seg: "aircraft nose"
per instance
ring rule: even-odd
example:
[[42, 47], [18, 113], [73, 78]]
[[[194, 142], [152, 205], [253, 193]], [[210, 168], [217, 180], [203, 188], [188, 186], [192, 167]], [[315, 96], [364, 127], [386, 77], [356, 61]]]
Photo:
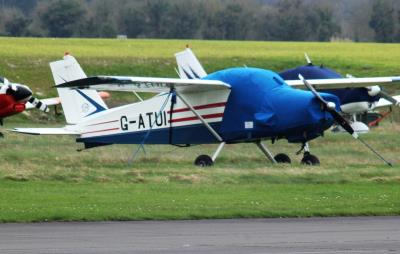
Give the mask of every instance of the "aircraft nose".
[[16, 101], [20, 102], [23, 101], [28, 101], [31, 96], [32, 96], [32, 92], [28, 87], [21, 85], [16, 85], [16, 89], [14, 90], [10, 88], [7, 92], [7, 93], [12, 95]]
[[[329, 112], [327, 112], [324, 106], [317, 98], [313, 97], [312, 98], [309, 102], [309, 105], [308, 110], [310, 114], [312, 119], [316, 121], [326, 120], [330, 120], [333, 118]], [[329, 94], [324, 93], [320, 93], [321, 97], [326, 101], [328, 102], [327, 107], [334, 110], [339, 111], [340, 109], [340, 104], [336, 96]]]

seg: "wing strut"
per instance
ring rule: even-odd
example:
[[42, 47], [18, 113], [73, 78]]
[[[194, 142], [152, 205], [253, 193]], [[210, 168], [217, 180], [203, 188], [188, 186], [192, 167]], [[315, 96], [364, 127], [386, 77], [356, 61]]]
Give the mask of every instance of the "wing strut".
[[203, 124], [210, 132], [219, 142], [223, 142], [223, 140], [221, 136], [207, 123], [204, 119], [194, 108], [180, 93], [176, 91], [176, 94], [182, 101], [195, 115]]

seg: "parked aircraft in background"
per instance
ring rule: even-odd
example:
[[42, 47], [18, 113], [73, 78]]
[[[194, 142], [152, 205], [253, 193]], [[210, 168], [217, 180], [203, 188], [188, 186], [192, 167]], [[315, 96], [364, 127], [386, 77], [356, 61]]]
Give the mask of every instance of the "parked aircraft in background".
[[[32, 96], [32, 91], [28, 86], [20, 84], [14, 83], [9, 82], [7, 78], [0, 77], [0, 124], [3, 125], [3, 119], [10, 116], [23, 112], [26, 108], [36, 108], [44, 112], [49, 112], [48, 105], [53, 105], [51, 100], [40, 100]], [[3, 135], [1, 132], [0, 134], [2, 137]]]
[[[31, 134], [67, 134], [77, 136], [77, 142], [81, 142], [88, 148], [114, 144], [166, 144], [184, 146], [195, 144], [220, 144], [213, 156], [201, 155], [196, 158], [195, 164], [201, 166], [212, 166], [225, 144], [248, 142], [255, 143], [272, 162], [287, 162], [287, 155], [281, 154], [274, 157], [262, 141], [269, 140], [286, 139], [290, 142], [303, 144], [319, 136], [336, 121], [355, 138], [360, 140], [354, 130], [338, 112], [340, 108], [340, 101], [335, 95], [315, 92], [314, 86], [320, 89], [370, 86], [377, 83], [381, 84], [399, 82], [400, 77], [333, 79], [323, 79], [308, 81], [300, 76], [300, 80], [285, 81], [277, 74], [268, 70], [253, 68], [232, 68], [219, 71], [206, 76], [201, 79], [185, 79], [117, 76], [97, 76], [87, 78], [74, 58], [70, 57], [50, 64], [60, 97], [68, 125], [62, 128], [14, 128], [15, 132]], [[109, 109], [94, 90], [80, 90], [88, 88], [113, 91], [146, 92], [157, 93], [152, 98], [139, 102]], [[308, 164], [319, 164], [318, 157], [305, 152], [301, 162]], [[189, 70], [196, 78], [201, 76], [193, 69], [183, 69], [184, 73]], [[307, 88], [311, 91], [292, 88]]]
[[[369, 127], [364, 123], [356, 120], [356, 116], [381, 107], [394, 105], [395, 106], [400, 106], [400, 96], [391, 96], [382, 90], [380, 86], [376, 85], [371, 87], [336, 89], [322, 90], [320, 91], [336, 95], [339, 99], [341, 104], [341, 111], [349, 122], [355, 131], [359, 133], [364, 133], [369, 131]], [[306, 54], [307, 65], [296, 67], [292, 69], [284, 70], [278, 74], [285, 80], [290, 80], [297, 79], [300, 73], [306, 80], [321, 79], [332, 79], [343, 78], [340, 74], [322, 65], [320, 66], [315, 66]], [[352, 76], [347, 74], [347, 78], [355, 78]]]
[[[55, 106], [60, 104], [61, 102], [59, 97], [40, 99], [40, 100], [32, 96], [32, 90], [27, 86], [22, 84], [14, 83], [10, 82], [7, 78], [0, 77], [0, 125], [3, 125], [3, 119], [22, 112], [25, 110], [36, 108], [44, 112], [49, 112], [49, 106]], [[105, 99], [110, 97], [110, 94], [106, 92], [99, 92], [99, 96]], [[0, 137], [4, 136], [0, 132]]]

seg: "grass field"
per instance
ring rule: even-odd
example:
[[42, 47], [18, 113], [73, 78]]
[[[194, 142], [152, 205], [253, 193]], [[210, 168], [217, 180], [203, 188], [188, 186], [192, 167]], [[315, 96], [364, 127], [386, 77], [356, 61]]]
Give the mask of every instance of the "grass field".
[[127, 164], [136, 146], [111, 146], [80, 152], [75, 151], [78, 146], [71, 137], [44, 137], [9, 134], [2, 142], [0, 181], [0, 221], [103, 220], [172, 219], [251, 217], [280, 217], [358, 215], [400, 215], [400, 190], [399, 127], [394, 124], [387, 124], [363, 138], [394, 163], [394, 167], [386, 166], [363, 147], [345, 134], [327, 134], [325, 138], [312, 141], [313, 153], [319, 156], [323, 165], [316, 167], [303, 166], [299, 163], [300, 157], [294, 154], [298, 147], [282, 141], [270, 147], [275, 152], [287, 152], [294, 161], [292, 165], [270, 165], [253, 144], [228, 145], [214, 167], [202, 169], [193, 166], [193, 159], [200, 154], [211, 154], [216, 145], [209, 145], [177, 150], [168, 146], [148, 146], [146, 155], [142, 153], [131, 165]]
[[170, 40], [126, 40], [104, 39], [62, 39], [0, 38], [0, 68], [3, 75], [15, 81], [27, 83], [44, 95], [55, 94], [54, 90], [48, 88], [53, 85], [48, 62], [60, 59], [65, 52], [69, 52], [76, 57], [88, 74], [92, 75], [99, 74], [176, 77], [174, 53], [183, 50], [186, 44], [190, 44], [208, 72], [216, 71], [222, 68], [241, 66], [245, 65], [269, 69], [276, 71], [305, 64], [304, 53], [306, 51], [316, 64], [323, 64], [335, 69], [343, 74], [350, 73], [356, 76], [393, 75], [399, 75], [400, 44], [337, 43], [289, 42], [256, 42], [222, 41]]
[[[224, 149], [214, 168], [199, 169], [191, 164], [198, 154], [212, 154], [216, 146], [212, 145], [197, 146], [186, 149], [163, 146], [146, 146], [146, 155], [142, 153], [131, 165], [127, 163], [137, 146], [111, 146], [76, 152], [80, 146], [70, 137], [25, 136], [9, 133], [1, 140], [0, 165], [0, 221], [89, 220], [176, 219], [207, 218], [360, 215], [400, 215], [400, 160], [399, 156], [400, 126], [387, 120], [383, 126], [372, 131], [363, 138], [394, 163], [394, 167], [386, 166], [361, 145], [345, 134], [330, 134], [311, 142], [312, 152], [320, 158], [322, 165], [318, 167], [307, 167], [299, 163], [301, 156], [294, 155], [300, 146], [280, 141], [274, 145], [268, 144], [274, 153], [285, 152], [294, 160], [292, 165], [270, 165], [255, 146], [250, 144], [230, 145]], [[342, 72], [360, 76], [391, 75], [400, 74], [398, 60], [400, 56], [400, 44], [241, 42], [153, 40], [25, 39], [0, 38], [0, 67], [3, 75], [14, 81], [28, 84], [43, 97], [55, 95], [47, 62], [60, 58], [66, 50], [77, 57], [88, 74], [117, 74], [163, 76], [175, 77], [173, 53], [182, 49], [187, 42], [191, 45], [209, 72], [225, 67], [246, 65], [278, 70], [304, 64], [303, 52], [308, 52], [316, 64], [323, 63]], [[53, 126], [62, 124], [63, 118], [31, 111], [27, 114], [7, 119], [5, 128], [28, 126]], [[110, 104], [133, 100], [131, 95], [113, 94]]]

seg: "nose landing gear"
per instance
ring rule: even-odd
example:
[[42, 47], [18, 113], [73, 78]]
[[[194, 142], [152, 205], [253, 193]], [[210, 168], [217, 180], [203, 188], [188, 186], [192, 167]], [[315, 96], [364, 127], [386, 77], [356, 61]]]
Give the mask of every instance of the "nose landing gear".
[[310, 153], [310, 149], [308, 143], [306, 143], [308, 142], [304, 143], [300, 151], [297, 152], [297, 154], [299, 154], [303, 151], [304, 151], [302, 160], [301, 161], [302, 164], [315, 166], [320, 165], [320, 161], [319, 161], [318, 157]]

